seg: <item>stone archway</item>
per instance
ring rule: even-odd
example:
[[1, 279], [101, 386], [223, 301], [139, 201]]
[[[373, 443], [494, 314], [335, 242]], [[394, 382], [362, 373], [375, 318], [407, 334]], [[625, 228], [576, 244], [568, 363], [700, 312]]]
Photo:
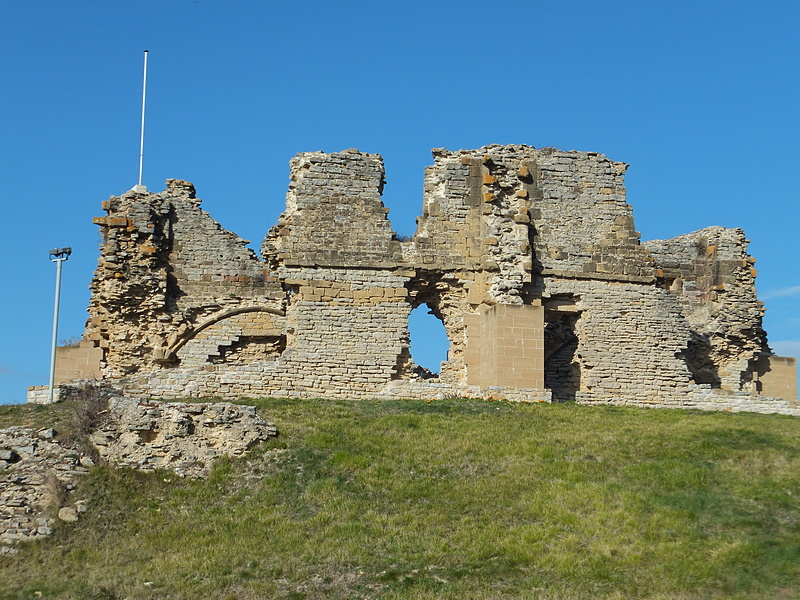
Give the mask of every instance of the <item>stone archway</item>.
[[173, 361], [179, 361], [182, 366], [201, 366], [209, 364], [238, 364], [277, 359], [286, 348], [285, 317], [282, 312], [273, 309], [257, 307], [245, 307], [226, 311], [209, 319], [188, 332], [169, 349], [169, 355]]

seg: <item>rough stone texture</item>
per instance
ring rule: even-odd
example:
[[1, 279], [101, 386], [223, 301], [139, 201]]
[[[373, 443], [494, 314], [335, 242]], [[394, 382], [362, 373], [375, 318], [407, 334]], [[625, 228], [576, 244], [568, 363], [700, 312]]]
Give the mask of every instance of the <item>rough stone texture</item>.
[[[254, 444], [277, 434], [274, 426], [257, 415], [253, 407], [221, 403], [148, 403], [118, 397], [111, 400], [107, 421], [89, 437], [102, 458], [111, 464], [149, 471], [166, 468], [181, 476], [197, 477], [206, 474], [214, 460], [222, 455], [239, 456]], [[16, 542], [44, 537], [51, 533], [55, 521], [74, 522], [87, 510], [86, 502], [72, 498], [76, 476], [86, 473], [95, 464], [91, 458], [63, 445], [54, 438], [56, 432], [50, 428], [35, 430], [19, 427], [0, 430], [0, 554], [13, 553]]]
[[[128, 192], [103, 204], [108, 216], [96, 219], [105, 240], [95, 278], [85, 339], [102, 350], [102, 376], [136, 397], [234, 397], [250, 395], [351, 398], [471, 396], [665, 406], [692, 405], [766, 411], [797, 411], [797, 397], [780, 399], [765, 394], [792, 391], [791, 366], [771, 355], [761, 323], [763, 307], [756, 298], [751, 257], [742, 230], [714, 227], [669, 240], [640, 243], [623, 185], [627, 166], [596, 153], [495, 145], [469, 151], [433, 150], [434, 164], [426, 169], [422, 212], [414, 238], [400, 241], [394, 233], [381, 200], [384, 172], [381, 156], [354, 151], [302, 153], [292, 160], [286, 210], [263, 242], [260, 261], [236, 235], [225, 231], [203, 211], [190, 183], [170, 179], [162, 194]], [[451, 346], [438, 378], [423, 378], [410, 357], [407, 321], [411, 310], [425, 304], [443, 323]]]
[[[352, 149], [340, 153], [328, 154], [319, 152], [300, 154], [291, 161], [291, 180], [286, 202], [287, 208], [265, 241], [262, 253], [270, 257], [271, 267], [308, 267], [393, 268], [400, 258], [401, 248], [386, 217], [388, 211], [380, 200], [384, 184], [384, 170], [382, 158], [378, 155], [361, 153]], [[323, 244], [319, 238], [321, 231], [326, 236]]]
[[284, 295], [280, 285], [268, 273], [242, 239], [226, 231], [203, 211], [191, 183], [170, 179], [163, 194], [138, 194], [132, 191], [103, 203], [108, 216], [94, 219], [101, 227], [103, 240], [101, 260], [91, 285], [90, 317], [84, 337], [103, 349], [103, 376], [112, 378], [154, 367], [175, 358], [175, 354], [201, 331], [249, 310], [283, 313]]
[[75, 487], [75, 477], [89, 471], [80, 462], [81, 456], [77, 451], [64, 447], [58, 441], [51, 439], [54, 431], [45, 429], [38, 431], [20, 426], [0, 430], [0, 554], [14, 553], [13, 546], [20, 541], [40, 538], [51, 534], [57, 513], [61, 519], [63, 509], [71, 509], [63, 513], [69, 520], [74, 511], [75, 519], [84, 510], [82, 502], [74, 502], [70, 494]]
[[277, 434], [276, 429], [257, 415], [254, 407], [236, 405], [227, 403], [176, 403], [146, 402], [123, 398], [113, 398], [109, 407], [109, 418], [100, 428], [91, 434], [90, 439], [102, 458], [111, 464], [149, 471], [167, 467], [182, 476], [200, 476], [206, 473], [213, 460], [223, 455], [239, 456], [254, 444]]
[[685, 351], [685, 359], [696, 381], [736, 391], [752, 381], [756, 363], [761, 355], [769, 352], [765, 332], [759, 327], [764, 311], [763, 304], [757, 299], [754, 281], [757, 272], [753, 267], [755, 260], [746, 253], [748, 241], [742, 229], [728, 229], [720, 227], [710, 227], [669, 240], [654, 240], [644, 244], [661, 267], [664, 287], [678, 299], [681, 312], [691, 328], [691, 338]]

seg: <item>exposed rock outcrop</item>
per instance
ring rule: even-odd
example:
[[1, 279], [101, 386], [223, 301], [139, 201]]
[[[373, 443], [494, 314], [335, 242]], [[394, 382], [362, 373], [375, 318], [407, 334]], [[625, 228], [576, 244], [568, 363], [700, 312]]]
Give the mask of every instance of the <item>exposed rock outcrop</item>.
[[277, 434], [275, 427], [258, 416], [254, 407], [222, 403], [183, 403], [147, 402], [115, 397], [111, 402], [107, 419], [101, 427], [91, 434], [90, 440], [104, 460], [114, 465], [131, 467], [146, 471], [167, 468], [183, 476], [200, 476], [205, 474], [215, 459], [223, 455], [240, 456], [254, 444]]

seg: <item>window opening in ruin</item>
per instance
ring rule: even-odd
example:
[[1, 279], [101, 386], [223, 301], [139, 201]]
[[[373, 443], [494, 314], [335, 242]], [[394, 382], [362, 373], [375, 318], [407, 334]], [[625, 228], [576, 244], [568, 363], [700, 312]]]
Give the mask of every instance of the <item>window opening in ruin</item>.
[[450, 344], [442, 321], [427, 304], [423, 304], [412, 310], [409, 319], [409, 329], [411, 345], [411, 357], [416, 366], [415, 372], [421, 378], [437, 377], [440, 371], [442, 362], [446, 360]]

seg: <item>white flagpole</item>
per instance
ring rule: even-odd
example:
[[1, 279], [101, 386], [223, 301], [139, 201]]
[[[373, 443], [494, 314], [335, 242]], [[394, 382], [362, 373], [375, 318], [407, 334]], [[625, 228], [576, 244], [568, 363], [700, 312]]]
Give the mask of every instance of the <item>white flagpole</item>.
[[145, 116], [146, 85], [147, 79], [147, 64], [148, 50], [144, 50], [144, 68], [143, 77], [142, 100], [141, 123], [140, 149], [139, 164], [139, 169], [138, 184], [134, 187], [134, 191], [139, 192], [146, 192], [146, 187], [142, 185], [143, 158], [144, 138]]

